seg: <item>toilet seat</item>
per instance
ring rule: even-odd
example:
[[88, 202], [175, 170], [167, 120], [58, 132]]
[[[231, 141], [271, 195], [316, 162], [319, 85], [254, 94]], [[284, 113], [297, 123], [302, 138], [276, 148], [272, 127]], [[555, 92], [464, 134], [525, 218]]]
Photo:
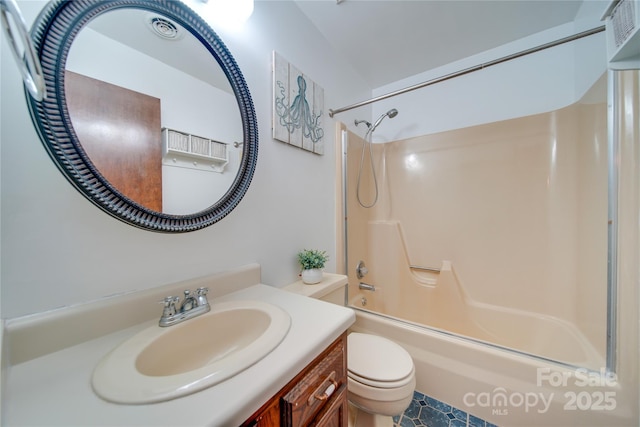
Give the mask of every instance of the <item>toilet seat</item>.
[[414, 369], [404, 378], [397, 381], [377, 381], [367, 378], [361, 377], [357, 375], [352, 372], [348, 372], [348, 376], [351, 380], [356, 381], [364, 385], [375, 388], [386, 389], [392, 389], [401, 388], [412, 382], [414, 375]]
[[367, 334], [353, 332], [348, 335], [347, 351], [348, 355], [348, 375], [352, 380], [371, 387], [384, 389], [401, 388], [415, 381], [415, 370], [412, 358], [406, 350], [392, 341], [383, 337]]

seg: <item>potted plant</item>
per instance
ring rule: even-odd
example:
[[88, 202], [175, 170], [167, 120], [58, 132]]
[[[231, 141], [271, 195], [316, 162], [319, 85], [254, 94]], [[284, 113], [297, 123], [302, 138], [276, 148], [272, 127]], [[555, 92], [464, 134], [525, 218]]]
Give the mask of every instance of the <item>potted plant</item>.
[[302, 269], [302, 279], [305, 284], [314, 284], [319, 283], [322, 279], [322, 267], [323, 269], [328, 258], [328, 256], [325, 251], [311, 250], [304, 249], [297, 254], [298, 261]]

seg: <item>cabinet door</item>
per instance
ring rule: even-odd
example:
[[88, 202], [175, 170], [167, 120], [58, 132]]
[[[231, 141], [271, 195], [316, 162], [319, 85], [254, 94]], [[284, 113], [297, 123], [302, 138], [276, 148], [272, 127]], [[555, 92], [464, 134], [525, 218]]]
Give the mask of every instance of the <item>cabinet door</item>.
[[278, 401], [277, 399], [272, 399], [267, 406], [263, 408], [259, 414], [255, 416], [251, 419], [246, 421], [242, 425], [242, 427], [280, 427], [280, 415]]

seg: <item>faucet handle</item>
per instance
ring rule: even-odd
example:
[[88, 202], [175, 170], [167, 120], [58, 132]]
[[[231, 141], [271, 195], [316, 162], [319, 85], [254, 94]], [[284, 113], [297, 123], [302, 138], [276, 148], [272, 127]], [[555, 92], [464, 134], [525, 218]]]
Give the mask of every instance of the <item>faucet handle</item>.
[[362, 279], [367, 273], [368, 275], [368, 269], [365, 264], [363, 260], [359, 261], [356, 267], [356, 275], [358, 279]]
[[209, 304], [206, 296], [209, 290], [210, 289], [205, 287], [201, 287], [196, 290], [198, 303], [199, 306], [205, 305]]
[[160, 304], [164, 304], [163, 313], [163, 317], [175, 315], [176, 313], [176, 309], [175, 305], [179, 300], [180, 298], [176, 296], [168, 296], [163, 299], [164, 300], [159, 301]]
[[166, 306], [169, 306], [174, 304], [179, 301], [179, 297], [177, 296], [168, 296], [157, 302]]

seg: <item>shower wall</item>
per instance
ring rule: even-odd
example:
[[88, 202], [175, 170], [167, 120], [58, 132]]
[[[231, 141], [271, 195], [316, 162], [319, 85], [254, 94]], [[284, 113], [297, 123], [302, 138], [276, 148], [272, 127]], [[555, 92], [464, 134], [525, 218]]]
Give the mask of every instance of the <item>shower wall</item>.
[[[465, 305], [488, 305], [521, 312], [530, 317], [545, 317], [574, 325], [603, 358], [606, 344], [607, 286], [607, 104], [595, 89], [578, 103], [550, 112], [381, 144], [374, 144], [374, 158], [379, 190], [378, 203], [371, 209], [362, 208], [355, 199], [358, 172], [363, 141], [355, 134], [349, 134], [347, 161], [347, 195], [348, 265], [350, 296], [358, 292], [354, 268], [359, 259], [366, 262], [370, 273], [361, 280], [377, 287], [378, 291], [369, 295], [369, 309], [397, 307], [391, 315], [402, 318], [402, 304], [424, 295], [442, 300], [430, 302], [428, 310], [451, 314], [452, 322], [465, 316]], [[450, 268], [457, 282], [457, 289], [446, 296], [436, 296], [441, 274], [410, 267]], [[372, 172], [365, 157], [361, 178], [360, 198], [368, 205], [374, 198]], [[449, 330], [439, 314], [440, 323], [432, 326]], [[604, 75], [597, 87], [606, 84]]]

